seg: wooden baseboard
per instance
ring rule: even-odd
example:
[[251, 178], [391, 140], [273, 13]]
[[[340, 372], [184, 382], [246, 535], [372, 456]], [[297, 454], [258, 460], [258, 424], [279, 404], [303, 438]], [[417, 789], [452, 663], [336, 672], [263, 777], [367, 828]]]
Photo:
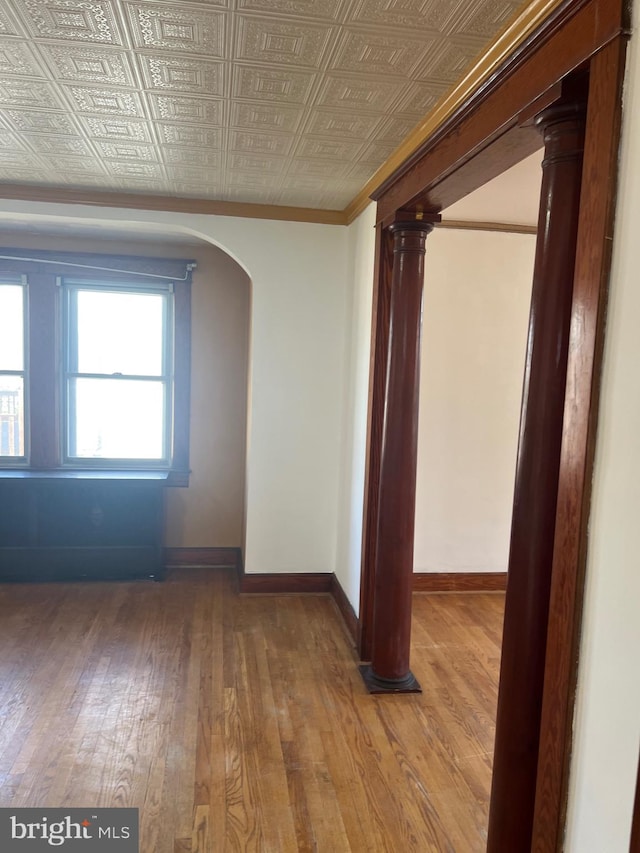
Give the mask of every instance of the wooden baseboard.
[[344, 590], [335, 574], [331, 575], [330, 593], [339, 610], [349, 634], [355, 643], [357, 643], [358, 629], [358, 619], [352, 606], [344, 591]]
[[413, 586], [414, 592], [478, 592], [501, 591], [506, 590], [507, 572], [484, 572], [480, 573], [463, 572], [459, 573], [414, 573]]
[[240, 576], [240, 593], [330, 593], [332, 575], [328, 573], [285, 573], [249, 574], [242, 572]]
[[164, 563], [167, 568], [184, 567], [225, 567], [237, 569], [241, 561], [241, 553], [239, 548], [220, 548], [216, 547], [198, 548], [174, 548], [170, 547], [164, 549]]

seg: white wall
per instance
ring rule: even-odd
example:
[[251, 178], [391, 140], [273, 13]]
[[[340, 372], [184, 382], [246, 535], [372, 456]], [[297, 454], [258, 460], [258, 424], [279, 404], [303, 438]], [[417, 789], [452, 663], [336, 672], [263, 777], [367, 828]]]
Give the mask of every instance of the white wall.
[[535, 246], [535, 235], [436, 229], [427, 239], [423, 309], [414, 571], [421, 572], [494, 572], [507, 570], [520, 409]]
[[367, 422], [373, 281], [375, 241], [375, 205], [371, 204], [348, 228], [349, 249], [347, 282], [348, 328], [349, 332], [345, 366], [345, 394], [343, 414], [340, 491], [338, 501], [338, 517], [336, 575], [355, 611], [359, 613], [359, 601]]
[[586, 592], [571, 773], [566, 845], [566, 853], [628, 853], [640, 734], [640, 559], [638, 551], [638, 529], [640, 514], [640, 337], [638, 326], [640, 315], [640, 245], [637, 238], [640, 227], [640, 65], [638, 37], [631, 39], [623, 118], [623, 140], [603, 376], [589, 534]]
[[135, 234], [137, 224], [152, 223], [196, 234], [228, 251], [247, 270], [252, 280], [252, 316], [250, 350], [250, 378], [245, 564], [246, 572], [334, 572], [336, 556], [337, 504], [340, 458], [346, 336], [346, 310], [347, 232], [342, 227], [153, 211], [137, 211], [79, 205], [45, 204], [0, 200], [0, 220], [34, 213], [68, 220], [112, 221]]

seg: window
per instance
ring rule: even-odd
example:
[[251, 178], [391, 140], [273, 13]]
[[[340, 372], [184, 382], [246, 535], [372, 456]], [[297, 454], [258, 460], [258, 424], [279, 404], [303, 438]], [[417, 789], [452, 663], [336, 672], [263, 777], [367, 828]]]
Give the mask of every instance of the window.
[[2, 276], [0, 282], [0, 456], [12, 459], [25, 459], [25, 338], [24, 332], [25, 316], [25, 289], [23, 280], [16, 277]]
[[190, 278], [194, 263], [182, 261], [8, 250], [0, 250], [0, 460], [1, 467], [114, 469], [160, 469], [169, 471], [169, 482], [185, 486], [188, 481], [190, 310]]
[[145, 460], [168, 464], [171, 454], [170, 448], [172, 399], [171, 294], [166, 290], [130, 288], [64, 280], [63, 286], [64, 323], [66, 346], [64, 386], [66, 423], [65, 436], [65, 459], [69, 461], [87, 460]]

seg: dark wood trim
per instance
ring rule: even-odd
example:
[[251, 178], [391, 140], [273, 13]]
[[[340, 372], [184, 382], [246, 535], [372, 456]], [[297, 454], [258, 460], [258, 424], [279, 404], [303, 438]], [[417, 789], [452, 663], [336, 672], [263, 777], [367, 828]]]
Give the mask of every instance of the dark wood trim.
[[0, 189], [0, 198], [49, 203], [74, 204], [143, 210], [177, 212], [191, 214], [200, 214], [336, 225], [349, 225], [346, 211], [336, 210], [222, 201], [201, 198], [125, 193], [97, 190], [38, 186], [26, 184], [1, 184]]
[[355, 644], [357, 643], [358, 635], [358, 619], [354, 610], [340, 582], [335, 574], [332, 574], [330, 584], [330, 594], [336, 604], [344, 622], [347, 631]]
[[240, 563], [240, 549], [233, 547], [164, 547], [164, 563], [167, 568], [184, 567], [226, 567], [237, 569]]
[[[387, 224], [400, 212], [438, 212], [540, 147], [524, 114], [576, 69], [594, 76], [589, 86], [583, 193], [579, 216], [575, 281], [582, 279], [572, 304], [572, 322], [566, 400], [564, 409], [550, 599], [547, 652], [541, 702], [540, 754], [546, 756], [546, 766], [537, 768], [535, 813], [546, 798], [544, 820], [537, 820], [531, 850], [558, 853], [566, 798], [570, 724], [563, 726], [562, 719], [572, 720], [586, 547], [586, 536], [597, 412], [597, 380], [601, 365], [601, 339], [597, 331], [605, 295], [612, 231], [606, 228], [615, 195], [615, 163], [619, 141], [618, 113], [621, 97], [619, 74], [624, 54], [623, 43], [628, 33], [629, 9], [625, 0], [569, 0], [559, 8], [551, 27], [541, 27], [491, 78], [488, 84], [476, 93], [376, 193], [378, 203], [377, 222]], [[362, 593], [366, 602], [372, 583], [372, 540], [378, 513], [375, 462], [379, 459], [381, 437], [375, 429], [369, 429], [367, 459], [370, 466], [365, 504]], [[385, 324], [377, 318], [372, 357], [373, 376], [381, 367], [376, 337], [385, 338]], [[380, 423], [384, 396], [370, 393], [370, 424]], [[374, 629], [368, 607], [361, 607], [361, 637], [369, 637]], [[611, 61], [612, 50], [618, 57], [617, 73], [604, 73], [604, 65]], [[378, 298], [381, 276], [377, 273], [374, 282], [374, 307]], [[555, 727], [551, 705], [557, 696], [559, 700]], [[589, 294], [596, 293], [600, 301], [596, 309]], [[593, 113], [599, 101], [600, 119]], [[512, 801], [513, 809], [523, 804]]]
[[240, 593], [278, 594], [297, 593], [327, 593], [331, 592], [332, 574], [328, 573], [276, 573], [252, 574], [242, 573], [240, 580]]
[[591, 61], [585, 149], [571, 319], [571, 346], [569, 350], [557, 502], [555, 536], [548, 622], [547, 644], [552, 653], [547, 655], [542, 705], [537, 794], [534, 821], [533, 848], [540, 853], [553, 853], [561, 849], [565, 818], [573, 724], [587, 545], [587, 536], [600, 383], [605, 308], [610, 268], [615, 205], [622, 88], [627, 38], [619, 38], [600, 51]]
[[502, 592], [506, 590], [507, 582], [507, 572], [461, 572], [459, 573], [414, 573], [413, 582], [413, 592]]
[[375, 569], [374, 620], [375, 627], [370, 668], [364, 678], [368, 690], [415, 692], [419, 688], [410, 670], [410, 653], [418, 418], [422, 301], [426, 239], [440, 215], [399, 217], [387, 227], [393, 236], [393, 259], [390, 288], [389, 340], [386, 362], [385, 397], [378, 496], [378, 516]]
[[358, 647], [361, 660], [370, 661], [372, 656], [373, 622], [379, 495], [378, 486], [381, 468], [385, 386], [389, 333], [391, 272], [393, 264], [393, 242], [391, 234], [378, 224], [376, 228], [376, 246], [372, 316], [371, 349], [369, 377], [369, 396], [367, 430], [367, 449], [365, 474], [361, 570], [360, 609]]
[[586, 117], [585, 80], [569, 80], [562, 98], [535, 117], [545, 142], [540, 199], [539, 230], [537, 238], [526, 353], [509, 554], [509, 583], [505, 606], [487, 852], [500, 853], [505, 850], [530, 850], [532, 845], [551, 582], [567, 373]]
[[639, 760], [633, 813], [631, 831], [629, 853], [640, 853], [640, 760]]
[[379, 220], [385, 219], [399, 209], [442, 210], [540, 148], [535, 128], [517, 123], [519, 115], [568, 74], [588, 62], [591, 57], [628, 27], [628, 11], [623, 0], [567, 0], [540, 29], [506, 60], [498, 71], [482, 86], [388, 179], [371, 196], [378, 201]]

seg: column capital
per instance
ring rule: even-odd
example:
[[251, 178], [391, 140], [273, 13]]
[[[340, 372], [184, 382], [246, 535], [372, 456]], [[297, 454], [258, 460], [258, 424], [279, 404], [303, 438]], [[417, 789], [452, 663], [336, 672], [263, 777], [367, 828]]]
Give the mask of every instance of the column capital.
[[441, 215], [436, 213], [425, 213], [421, 212], [413, 213], [399, 211], [395, 218], [387, 227], [390, 232], [394, 234], [401, 232], [421, 232], [428, 235], [433, 229], [441, 220]]

